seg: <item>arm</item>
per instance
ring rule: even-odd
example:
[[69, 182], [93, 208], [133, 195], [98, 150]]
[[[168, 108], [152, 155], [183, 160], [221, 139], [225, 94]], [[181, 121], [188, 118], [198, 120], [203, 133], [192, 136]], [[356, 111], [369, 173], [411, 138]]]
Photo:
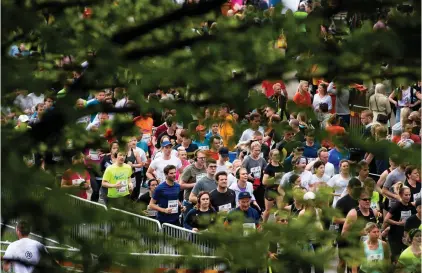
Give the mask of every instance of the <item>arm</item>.
[[328, 111], [331, 111], [332, 109], [332, 100], [331, 96], [329, 96], [328, 103]]
[[334, 87], [334, 83], [332, 82], [328, 85], [327, 89], [327, 93], [333, 94], [336, 95], [337, 93], [337, 91]]
[[365, 160], [369, 165], [371, 163], [374, 158], [374, 155], [371, 153], [368, 154], [367, 152], [367, 155], [365, 159]]
[[147, 173], [146, 171], [146, 175], [148, 179], [152, 179], [155, 178], [154, 170], [151, 165], [148, 167]]
[[382, 190], [382, 195], [386, 196], [393, 199], [400, 200], [400, 196], [391, 192], [385, 187], [383, 187]]
[[388, 173], [387, 171], [384, 171], [380, 176], [379, 180], [377, 182], [377, 186], [381, 188], [386, 180]]
[[72, 185], [72, 182], [64, 179], [62, 177], [61, 184], [61, 188], [72, 188], [76, 186]]
[[185, 219], [184, 218], [184, 222], [183, 224], [184, 228], [191, 230], [193, 230], [193, 228], [192, 223], [193, 225], [192, 217], [194, 209], [192, 209], [187, 215]]
[[200, 184], [196, 183], [195, 187], [194, 187], [189, 196], [189, 202], [194, 203], [192, 204], [196, 204], [197, 202], [197, 196], [201, 190], [199, 189], [199, 185]]
[[311, 171], [314, 165], [314, 164], [316, 161], [315, 160], [310, 162], [306, 165], [305, 170], [310, 171]]
[[136, 162], [136, 164], [132, 164], [132, 167], [138, 168], [142, 168], [144, 166], [144, 162], [143, 162], [139, 153], [134, 152], [137, 164]]
[[385, 265], [389, 265], [391, 260], [391, 253], [389, 247], [389, 246], [386, 242], [382, 241], [383, 248], [384, 252], [384, 263]]
[[388, 98], [390, 102], [397, 106], [397, 101], [394, 100], [395, 96], [395, 91], [393, 91], [389, 96]]
[[391, 225], [404, 226], [405, 222], [403, 221], [397, 222], [399, 221], [395, 221], [391, 219], [392, 215], [390, 212], [388, 212], [385, 218], [384, 222]]
[[149, 205], [149, 208], [157, 211], [163, 213], [171, 213], [171, 208], [162, 208], [157, 205], [157, 201], [155, 199], [151, 198]]
[[266, 185], [264, 186], [268, 185], [268, 184], [270, 177], [268, 174], [264, 174], [262, 183], [264, 184], [262, 185]]
[[180, 188], [184, 190], [185, 189], [193, 189], [196, 184], [197, 183], [188, 183], [189, 179], [190, 181], [191, 175], [190, 168], [186, 168], [183, 172], [179, 179], [180, 187]]
[[120, 182], [116, 184], [112, 184], [107, 181], [103, 179], [102, 182], [102, 186], [106, 188], [117, 188], [121, 187], [121, 183]]
[[355, 209], [352, 209], [348, 214], [346, 217], [343, 228], [342, 232], [341, 233], [343, 237], [348, 232], [349, 232], [353, 224], [356, 222], [357, 218], [357, 213]]

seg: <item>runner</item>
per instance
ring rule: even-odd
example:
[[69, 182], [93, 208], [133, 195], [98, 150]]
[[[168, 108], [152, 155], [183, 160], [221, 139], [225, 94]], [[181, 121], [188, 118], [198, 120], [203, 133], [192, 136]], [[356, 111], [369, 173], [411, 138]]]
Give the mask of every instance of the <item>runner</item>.
[[211, 205], [216, 211], [220, 213], [224, 213], [228, 212], [236, 207], [236, 194], [233, 190], [228, 188], [228, 181], [227, 177], [228, 177], [226, 172], [218, 172], [215, 176], [218, 185], [216, 189], [210, 192]]

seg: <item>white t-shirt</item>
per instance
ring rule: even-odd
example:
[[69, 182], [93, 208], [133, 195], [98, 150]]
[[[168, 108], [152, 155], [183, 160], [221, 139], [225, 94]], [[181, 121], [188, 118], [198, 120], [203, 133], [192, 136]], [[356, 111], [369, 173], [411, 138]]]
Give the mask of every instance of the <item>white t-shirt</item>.
[[12, 262], [11, 268], [12, 272], [25, 273], [30, 273], [34, 271], [34, 266], [38, 264], [40, 260], [42, 252], [48, 253], [44, 246], [40, 242], [27, 238], [23, 238], [19, 240], [12, 243], [8, 246], [4, 255], [4, 259], [8, 259], [19, 260], [26, 262], [24, 263], [35, 265], [33, 266], [29, 266], [16, 262]]
[[[346, 178], [346, 179], [341, 176], [341, 174], [336, 174], [329, 180], [327, 184], [335, 190], [335, 194], [341, 195], [347, 187], [348, 184], [351, 177]], [[335, 196], [333, 200], [333, 207], [337, 206], [336, 205], [336, 203], [340, 198], [340, 196]]]
[[407, 88], [409, 89], [403, 90], [402, 91], [402, 96], [400, 100], [398, 100], [398, 105], [399, 107], [403, 107], [411, 103], [411, 87]]
[[258, 130], [254, 130], [249, 128], [244, 131], [241, 136], [239, 140], [239, 143], [245, 142], [251, 140], [253, 137], [253, 133], [254, 135], [255, 131], [260, 131], [264, 136], [264, 128], [261, 126], [259, 126]]
[[178, 158], [174, 156], [171, 156], [169, 160], [165, 160], [162, 158], [155, 159], [151, 162], [150, 167], [155, 170], [155, 173], [158, 179], [162, 182], [166, 181], [165, 180], [164, 168], [168, 165], [172, 165], [176, 166], [176, 169], [180, 169], [182, 166], [181, 160]]
[[319, 108], [320, 104], [325, 103], [328, 105], [328, 110], [330, 111], [332, 108], [332, 100], [330, 95], [328, 95], [328, 94], [323, 97], [320, 97], [319, 93], [314, 96], [313, 105], [314, 110], [320, 109]]
[[[135, 151], [140, 155], [142, 163], [146, 163], [147, 161], [147, 157], [145, 151], [138, 147], [136, 147]], [[135, 172], [143, 171], [142, 170], [143, 168], [135, 168]]]
[[[331, 178], [332, 177], [333, 177], [335, 173], [335, 169], [333, 164], [329, 162], [328, 161], [325, 165], [325, 170], [324, 175], [326, 175]], [[317, 157], [317, 159], [311, 162], [310, 162], [308, 166], [311, 166], [313, 172], [313, 168], [314, 164], [319, 160]]]
[[[163, 155], [162, 151], [158, 151], [153, 157], [153, 160], [159, 159], [163, 157]], [[171, 152], [171, 156], [177, 157], [178, 153], [177, 150], [172, 149]]]
[[330, 177], [324, 174], [322, 177], [323, 178], [319, 178], [314, 174], [313, 174], [309, 183], [309, 186], [319, 182], [323, 182], [328, 183], [328, 182], [330, 179]]
[[[312, 173], [310, 171], [306, 171], [306, 170], [299, 175], [301, 179], [301, 186], [307, 189], [308, 191], [310, 183], [312, 177]], [[295, 172], [291, 171], [283, 175], [280, 182], [281, 185], [284, 186], [287, 184], [289, 179], [294, 173]]]
[[[255, 201], [256, 199], [253, 193], [253, 186], [251, 182], [246, 182], [246, 187], [244, 191], [249, 193], [251, 196], [251, 201]], [[236, 180], [236, 182], [232, 184], [229, 188], [236, 192], [236, 205], [238, 202], [238, 197], [240, 192], [242, 192], [242, 190], [240, 189], [238, 184]]]

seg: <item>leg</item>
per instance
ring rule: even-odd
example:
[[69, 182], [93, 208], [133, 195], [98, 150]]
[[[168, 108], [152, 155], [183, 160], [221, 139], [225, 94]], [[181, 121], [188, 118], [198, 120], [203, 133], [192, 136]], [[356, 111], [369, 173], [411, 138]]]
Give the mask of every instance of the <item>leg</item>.
[[90, 174], [90, 178], [91, 186], [92, 190], [91, 201], [96, 202], [98, 202], [99, 198], [101, 185], [101, 180], [99, 184], [94, 174]]
[[266, 198], [265, 199], [265, 211], [263, 213], [263, 222], [265, 223], [267, 222], [270, 215], [270, 212], [274, 204], [274, 199], [271, 200], [271, 201]]
[[134, 173], [135, 177], [135, 185], [131, 195], [131, 199], [135, 201], [138, 199], [142, 182], [143, 176], [141, 171]]

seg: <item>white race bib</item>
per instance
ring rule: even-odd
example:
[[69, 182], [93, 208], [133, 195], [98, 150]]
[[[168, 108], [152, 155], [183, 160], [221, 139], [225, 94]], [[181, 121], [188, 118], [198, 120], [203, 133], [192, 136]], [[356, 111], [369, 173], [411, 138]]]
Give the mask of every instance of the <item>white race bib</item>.
[[118, 192], [121, 193], [126, 193], [127, 191], [127, 184], [128, 186], [127, 180], [120, 180], [122, 181], [117, 181], [118, 184], [120, 182], [122, 186], [119, 189], [118, 187]]
[[406, 221], [411, 215], [411, 211], [409, 210], [407, 211], [401, 211], [401, 216], [400, 220], [402, 220]]
[[219, 212], [226, 212], [230, 211], [232, 207], [231, 204], [232, 203], [227, 203], [229, 204], [221, 205], [218, 207]]
[[80, 178], [76, 179], [73, 179], [72, 181], [72, 185], [74, 185], [79, 186], [82, 182], [86, 181], [84, 179]]
[[381, 261], [383, 257], [382, 256], [381, 254], [371, 254], [367, 257], [367, 261], [372, 262], [374, 262]]
[[413, 194], [413, 200], [415, 201], [421, 197], [421, 193], [419, 192], [415, 194]]
[[254, 178], [260, 178], [261, 174], [261, 168], [262, 167], [259, 166], [251, 168], [251, 172]]
[[248, 236], [253, 231], [257, 228], [256, 227], [255, 223], [244, 223], [243, 226], [244, 232], [244, 236]]
[[178, 206], [179, 208], [178, 200], [169, 200], [168, 203], [168, 208], [171, 208], [172, 209], [171, 213], [173, 214], [178, 213]]
[[209, 146], [201, 146], [197, 148], [200, 150], [209, 150]]
[[99, 156], [98, 152], [96, 150], [92, 149], [89, 150], [89, 155], [91, 160], [98, 160], [100, 159]]

